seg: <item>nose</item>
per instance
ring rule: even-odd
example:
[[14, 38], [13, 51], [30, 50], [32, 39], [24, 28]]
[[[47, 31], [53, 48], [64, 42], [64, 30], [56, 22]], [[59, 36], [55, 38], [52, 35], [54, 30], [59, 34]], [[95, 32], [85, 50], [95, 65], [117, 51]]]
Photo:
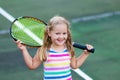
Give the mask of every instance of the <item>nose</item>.
[[65, 35], [61, 34], [59, 36], [60, 39], [65, 39]]
[[62, 38], [63, 38], [63, 34], [60, 34], [59, 37]]

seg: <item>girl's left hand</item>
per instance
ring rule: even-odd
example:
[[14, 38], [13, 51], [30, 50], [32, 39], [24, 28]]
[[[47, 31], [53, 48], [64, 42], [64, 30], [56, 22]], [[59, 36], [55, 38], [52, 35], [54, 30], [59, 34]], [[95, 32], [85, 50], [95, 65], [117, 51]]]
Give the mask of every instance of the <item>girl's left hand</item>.
[[87, 49], [90, 50], [94, 48], [92, 45], [88, 44], [86, 44]]
[[88, 49], [89, 50], [90, 50], [94, 48], [92, 45], [88, 44], [86, 44], [86, 46], [88, 50], [84, 50], [85, 53], [89, 53]]

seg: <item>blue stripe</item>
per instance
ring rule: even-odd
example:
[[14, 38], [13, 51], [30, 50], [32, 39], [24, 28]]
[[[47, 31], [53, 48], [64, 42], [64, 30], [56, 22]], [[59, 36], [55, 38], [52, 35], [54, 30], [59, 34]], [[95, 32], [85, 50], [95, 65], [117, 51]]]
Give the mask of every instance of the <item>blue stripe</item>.
[[[48, 52], [53, 53], [59, 53], [55, 51], [56, 50], [51, 49], [49, 50], [48, 51]], [[68, 52], [68, 50], [66, 49], [61, 52]]]
[[50, 53], [58, 53], [52, 50], [49, 50]]
[[64, 76], [60, 76], [50, 77], [45, 77], [45, 79], [53, 79], [64, 78], [71, 76], [71, 72], [70, 74]]

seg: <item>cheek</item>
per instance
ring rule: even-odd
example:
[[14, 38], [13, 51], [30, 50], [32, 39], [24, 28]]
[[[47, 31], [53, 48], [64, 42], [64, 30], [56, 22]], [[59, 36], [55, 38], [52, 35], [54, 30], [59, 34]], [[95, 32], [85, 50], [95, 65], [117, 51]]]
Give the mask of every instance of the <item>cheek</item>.
[[59, 37], [55, 36], [52, 36], [51, 39], [57, 39]]
[[54, 34], [51, 35], [51, 40], [54, 40], [58, 38], [59, 37]]
[[69, 37], [66, 35], [65, 38], [66, 39]]
[[69, 40], [70, 38], [70, 36], [68, 35], [66, 35], [66, 40]]
[[68, 34], [66, 34], [65, 37], [68, 38]]

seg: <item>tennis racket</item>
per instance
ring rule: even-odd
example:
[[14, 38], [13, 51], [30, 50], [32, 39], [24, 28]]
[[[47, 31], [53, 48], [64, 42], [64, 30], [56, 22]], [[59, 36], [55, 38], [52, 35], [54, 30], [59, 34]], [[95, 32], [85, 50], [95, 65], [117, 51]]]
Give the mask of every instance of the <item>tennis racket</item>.
[[[47, 24], [43, 21], [37, 18], [26, 16], [22, 16], [24, 17], [20, 17], [14, 20], [11, 25], [10, 30], [10, 34], [11, 36], [15, 41], [20, 40], [22, 44], [24, 44], [31, 47], [40, 47], [43, 43], [43, 41], [44, 31]], [[75, 42], [73, 42], [73, 46], [80, 49], [87, 50], [90, 52], [94, 53], [94, 49], [88, 50], [86, 46], [81, 45]]]

